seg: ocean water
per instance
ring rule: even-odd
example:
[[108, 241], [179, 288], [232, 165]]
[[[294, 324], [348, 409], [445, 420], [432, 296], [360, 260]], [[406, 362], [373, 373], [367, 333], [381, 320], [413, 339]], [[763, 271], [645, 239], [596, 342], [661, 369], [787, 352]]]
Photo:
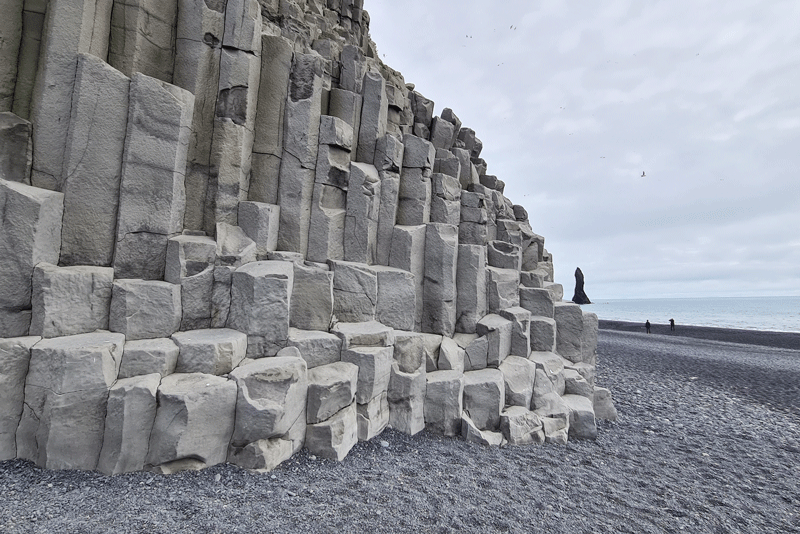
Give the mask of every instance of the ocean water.
[[647, 319], [654, 324], [668, 324], [670, 318], [674, 318], [677, 325], [683, 324], [688, 325], [790, 332], [800, 332], [800, 297], [717, 297], [713, 298], [628, 299], [600, 300], [590, 305], [583, 305], [583, 309], [597, 314], [600, 319], [628, 321], [644, 323]]

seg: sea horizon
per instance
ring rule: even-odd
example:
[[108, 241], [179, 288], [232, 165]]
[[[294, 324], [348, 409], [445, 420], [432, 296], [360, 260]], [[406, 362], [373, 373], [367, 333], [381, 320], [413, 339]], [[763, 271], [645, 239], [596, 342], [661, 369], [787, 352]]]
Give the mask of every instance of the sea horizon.
[[749, 296], [745, 297], [725, 296], [726, 297], [646, 298], [597, 299], [590, 304], [581, 306], [586, 311], [596, 313], [600, 319], [645, 323], [648, 319], [653, 324], [668, 324], [670, 319], [674, 319], [677, 325], [702, 326], [796, 333], [800, 332], [800, 296]]

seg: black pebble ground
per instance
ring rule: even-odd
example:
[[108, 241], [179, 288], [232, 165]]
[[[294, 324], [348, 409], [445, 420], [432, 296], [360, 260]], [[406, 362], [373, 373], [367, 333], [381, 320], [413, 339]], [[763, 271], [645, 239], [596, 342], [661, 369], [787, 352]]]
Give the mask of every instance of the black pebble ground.
[[674, 335], [658, 327], [648, 336], [641, 325], [604, 324], [599, 336], [598, 383], [611, 389], [620, 415], [617, 423], [601, 423], [596, 441], [574, 441], [565, 446], [489, 448], [424, 433], [411, 437], [389, 430], [370, 442], [358, 444], [342, 463], [313, 458], [304, 451], [269, 474], [250, 473], [227, 465], [170, 476], [139, 473], [110, 477], [84, 472], [49, 472], [22, 461], [0, 462], [0, 532], [7, 533], [335, 532], [340, 533], [426, 532], [669, 533], [757, 533], [800, 532], [800, 335], [700, 329], [679, 328]]

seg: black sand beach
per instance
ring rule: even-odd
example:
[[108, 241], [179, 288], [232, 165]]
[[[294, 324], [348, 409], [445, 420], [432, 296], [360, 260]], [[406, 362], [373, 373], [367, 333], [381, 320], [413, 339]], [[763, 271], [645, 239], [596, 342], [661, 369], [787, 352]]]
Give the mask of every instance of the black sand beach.
[[167, 477], [143, 473], [111, 477], [81, 472], [47, 472], [21, 461], [0, 462], [0, 533], [103, 532], [553, 532], [557, 533], [644, 532], [739, 533], [800, 532], [800, 353], [793, 335], [680, 327], [674, 336], [654, 328], [651, 335], [604, 322], [599, 338], [598, 384], [611, 388], [620, 416], [616, 423], [601, 423], [599, 439], [552, 446], [492, 449], [427, 434], [410, 437], [389, 430], [371, 442], [358, 444], [342, 464], [313, 458], [303, 453], [269, 474], [252, 474], [226, 465]]

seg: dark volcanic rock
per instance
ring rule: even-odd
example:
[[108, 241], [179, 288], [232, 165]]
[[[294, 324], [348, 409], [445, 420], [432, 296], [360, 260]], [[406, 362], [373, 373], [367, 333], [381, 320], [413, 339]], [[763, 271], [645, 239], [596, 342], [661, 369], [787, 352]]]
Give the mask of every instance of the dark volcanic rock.
[[580, 268], [576, 268], [575, 275], [576, 281], [576, 285], [574, 295], [571, 301], [577, 304], [591, 304], [591, 302], [584, 290], [584, 277], [582, 272]]

